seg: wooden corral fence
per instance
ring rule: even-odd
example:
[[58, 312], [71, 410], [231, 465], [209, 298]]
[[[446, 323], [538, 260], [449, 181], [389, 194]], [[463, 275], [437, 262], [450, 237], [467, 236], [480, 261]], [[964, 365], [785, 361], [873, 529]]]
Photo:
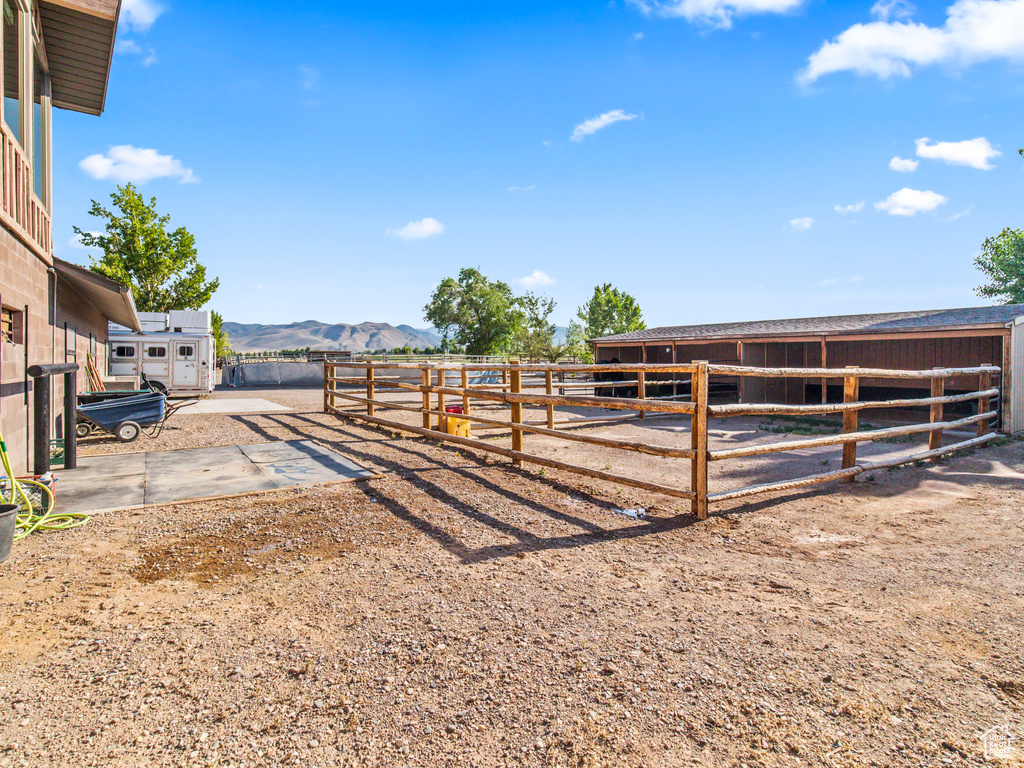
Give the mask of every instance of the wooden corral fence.
[[[992, 384], [1000, 369], [994, 366], [911, 371], [852, 368], [839, 369], [759, 368], [694, 362], [689, 364], [428, 364], [350, 361], [324, 363], [324, 411], [346, 418], [416, 434], [507, 457], [517, 466], [530, 463], [690, 500], [693, 513], [705, 520], [709, 503], [838, 480], [851, 481], [858, 474], [936, 458], [946, 453], [982, 445], [997, 436], [989, 427], [999, 413], [990, 407], [1001, 391]], [[537, 434], [569, 441], [665, 458], [690, 460], [689, 483], [664, 485], [531, 454], [524, 449], [524, 434]], [[708, 488], [708, 465], [714, 462], [833, 445], [842, 445], [842, 469], [788, 480], [714, 492]], [[735, 416], [833, 414], [843, 414], [842, 433], [710, 451], [708, 444], [708, 419]], [[710, 377], [778, 377], [841, 379], [844, 383], [844, 402], [796, 405], [765, 403], [709, 404]], [[666, 447], [587, 434], [577, 427], [659, 416], [690, 416], [689, 446]], [[930, 382], [930, 397], [877, 401], [859, 401], [859, 381], [863, 379], [917, 379]], [[928, 449], [889, 460], [870, 462], [857, 460], [857, 443], [929, 433]], [[871, 409], [905, 409], [928, 406], [930, 419], [925, 423], [866, 430], [858, 429], [859, 411]], [[511, 433], [511, 447], [441, 430], [448, 417]], [[951, 377], [977, 376], [977, 391], [945, 395], [945, 384]], [[944, 420], [944, 405], [976, 401], [976, 414], [949, 421]], [[587, 417], [556, 413], [555, 407], [611, 409], [625, 414]], [[943, 433], [973, 426], [976, 436], [943, 447]], [[410, 422], [378, 416], [377, 409], [419, 414]], [[543, 406], [546, 419], [524, 420], [524, 406]], [[381, 394], [417, 393], [413, 400], [384, 399]], [[452, 398], [462, 413], [446, 412], [446, 398]], [[666, 392], [669, 387], [674, 394], [648, 398], [648, 391]], [[619, 389], [635, 397], [609, 396]], [[360, 375], [338, 375], [345, 370], [357, 370]]]

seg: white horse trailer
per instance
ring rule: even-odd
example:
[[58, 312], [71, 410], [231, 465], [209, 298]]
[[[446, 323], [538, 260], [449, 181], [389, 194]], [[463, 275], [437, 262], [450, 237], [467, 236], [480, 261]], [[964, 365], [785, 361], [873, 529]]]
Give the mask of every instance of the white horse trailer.
[[109, 329], [109, 367], [111, 376], [143, 376], [162, 383], [167, 387], [169, 396], [190, 396], [210, 394], [214, 389], [216, 343], [209, 327], [208, 312], [173, 312], [167, 313], [139, 313], [145, 332], [140, 334], [112, 323]]

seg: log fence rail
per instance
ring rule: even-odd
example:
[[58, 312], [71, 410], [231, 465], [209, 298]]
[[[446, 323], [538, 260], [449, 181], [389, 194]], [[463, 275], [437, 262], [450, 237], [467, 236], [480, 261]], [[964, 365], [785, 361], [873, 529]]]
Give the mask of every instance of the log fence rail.
[[[851, 482], [858, 474], [941, 457], [951, 452], [981, 446], [997, 436], [989, 427], [999, 414], [991, 406], [1001, 393], [992, 380], [1001, 373], [999, 367], [940, 368], [924, 371], [885, 370], [850, 367], [842, 369], [758, 368], [697, 362], [686, 364], [522, 364], [515, 362], [434, 363], [354, 361], [324, 362], [324, 411], [389, 429], [405, 431], [507, 457], [517, 466], [529, 463], [690, 500], [693, 514], [706, 519], [708, 504], [836, 480]], [[689, 463], [689, 482], [655, 483], [529, 453], [524, 446], [524, 437], [531, 434]], [[829, 446], [842, 447], [842, 465], [839, 470], [712, 493], [708, 484], [709, 467], [717, 462]], [[841, 414], [842, 433], [711, 450], [708, 444], [709, 419], [737, 416], [803, 415], [808, 414]], [[752, 403], [709, 404], [709, 380], [720, 377], [839, 379], [843, 382], [844, 402], [800, 404]], [[690, 446], [672, 447], [588, 434], [577, 427], [660, 416], [690, 416]], [[860, 401], [861, 380], [918, 379], [930, 383], [930, 397]], [[881, 461], [857, 460], [858, 443], [928, 434], [928, 449]], [[860, 410], [920, 408], [929, 408], [928, 422], [873, 429], [860, 429]], [[450, 417], [511, 435], [511, 448], [483, 439], [447, 433], [444, 428]], [[945, 383], [952, 377], [977, 376], [977, 391], [945, 395]], [[555, 418], [555, 408], [605, 408], [625, 414]], [[946, 404], [977, 402], [975, 414], [951, 420], [944, 418]], [[378, 409], [421, 414], [421, 425], [382, 417]], [[945, 433], [973, 426], [975, 437], [943, 446]], [[648, 395], [649, 387], [687, 386], [687, 394], [663, 397]], [[543, 409], [544, 419], [524, 419], [524, 406]], [[635, 396], [607, 396], [625, 387], [634, 388]], [[589, 377], [563, 387], [566, 374]], [[455, 413], [445, 409], [448, 397], [461, 404]], [[396, 400], [381, 395], [418, 394], [414, 399]], [[360, 375], [337, 375], [346, 369], [360, 371]], [[632, 379], [605, 380], [610, 375]], [[670, 466], [679, 475], [680, 466]]]

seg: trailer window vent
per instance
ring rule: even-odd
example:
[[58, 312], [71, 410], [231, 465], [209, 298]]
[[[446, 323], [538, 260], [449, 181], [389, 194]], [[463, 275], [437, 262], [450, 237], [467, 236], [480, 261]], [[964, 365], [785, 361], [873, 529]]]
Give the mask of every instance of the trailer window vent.
[[148, 347], [146, 350], [146, 356], [152, 358], [159, 358], [166, 357], [167, 353], [166, 348], [162, 347]]
[[193, 346], [179, 346], [178, 349], [179, 356], [183, 358], [191, 358], [194, 354], [194, 350]]
[[117, 358], [135, 358], [135, 346], [116, 346], [114, 350], [114, 356]]

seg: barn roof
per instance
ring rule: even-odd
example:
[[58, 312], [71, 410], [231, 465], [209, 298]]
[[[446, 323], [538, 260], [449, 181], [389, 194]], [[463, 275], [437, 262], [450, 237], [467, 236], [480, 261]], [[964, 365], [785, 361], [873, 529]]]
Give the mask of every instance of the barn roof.
[[1024, 304], [968, 308], [791, 319], [755, 321], [683, 326], [670, 326], [602, 337], [590, 341], [605, 342], [638, 342], [658, 340], [702, 340], [756, 338], [777, 336], [830, 335], [877, 333], [890, 333], [1003, 327], [1024, 316]]

